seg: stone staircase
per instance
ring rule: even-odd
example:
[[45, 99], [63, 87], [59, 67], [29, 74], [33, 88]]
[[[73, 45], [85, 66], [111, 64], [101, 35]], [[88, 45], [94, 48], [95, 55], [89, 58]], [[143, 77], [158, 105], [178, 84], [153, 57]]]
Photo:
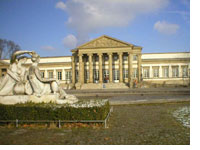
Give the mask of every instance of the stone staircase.
[[84, 84], [78, 87], [80, 89], [129, 89], [129, 87], [124, 83], [86, 83], [88, 84]]

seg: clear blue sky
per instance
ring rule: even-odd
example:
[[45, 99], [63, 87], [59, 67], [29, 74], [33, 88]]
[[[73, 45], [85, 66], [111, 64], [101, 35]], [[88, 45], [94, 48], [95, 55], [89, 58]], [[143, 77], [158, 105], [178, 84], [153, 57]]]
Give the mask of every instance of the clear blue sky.
[[42, 56], [62, 56], [71, 55], [70, 49], [84, 42], [98, 37], [104, 34], [133, 44], [138, 45], [143, 47], [143, 53], [166, 52], [186, 52], [190, 51], [190, 17], [189, 0], [137, 0], [133, 1], [129, 0], [110, 0], [109, 2], [106, 0], [76, 0], [27, 0], [0, 0], [0, 38], [11, 40], [20, 45], [22, 49], [30, 50], [34, 50]]

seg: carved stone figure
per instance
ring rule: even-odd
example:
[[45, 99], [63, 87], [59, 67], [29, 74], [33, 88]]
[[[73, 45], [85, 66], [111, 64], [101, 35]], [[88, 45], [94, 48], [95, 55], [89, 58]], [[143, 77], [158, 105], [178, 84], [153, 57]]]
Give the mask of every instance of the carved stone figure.
[[[40, 60], [40, 56], [34, 52], [32, 51], [18, 51], [13, 54], [11, 59], [10, 62], [11, 62], [8, 70], [6, 76], [5, 76], [1, 79], [0, 88], [0, 103], [5, 104], [12, 104], [31, 101], [32, 102], [55, 102], [60, 104], [61, 103], [70, 103], [70, 104], [78, 102], [78, 99], [73, 95], [66, 94], [64, 90], [59, 86], [59, 81], [53, 78], [49, 79], [43, 78], [41, 73], [38, 67], [38, 64]], [[26, 62], [27, 58], [27, 57], [23, 56], [19, 56], [23, 54], [29, 54], [31, 57], [32, 64], [28, 69], [24, 66], [22, 65]], [[20, 95], [18, 96], [15, 95]]]
[[41, 73], [38, 67], [38, 64], [40, 60], [40, 56], [38, 54], [34, 53], [33, 53], [31, 58], [32, 62], [33, 62], [31, 67], [29, 69], [29, 78], [31, 85], [33, 89], [33, 94], [37, 96], [40, 96], [45, 94], [54, 93], [54, 94], [58, 93], [60, 99], [70, 99], [72, 101], [76, 102], [79, 100], [73, 95], [66, 94], [64, 90], [60, 87], [58, 82], [57, 80], [53, 78], [47, 79], [43, 78]]
[[[10, 65], [8, 69], [7, 70], [7, 74], [1, 79], [0, 88], [0, 95], [5, 95], [22, 94], [31, 94], [32, 92], [32, 90], [29, 83], [27, 79], [27, 69], [23, 66], [21, 65], [24, 64], [26, 62], [27, 58], [23, 56], [19, 57], [17, 56], [19, 56], [26, 53], [32, 53], [29, 51], [18, 51], [13, 54], [11, 59], [10, 61]], [[20, 89], [19, 87], [20, 85]]]

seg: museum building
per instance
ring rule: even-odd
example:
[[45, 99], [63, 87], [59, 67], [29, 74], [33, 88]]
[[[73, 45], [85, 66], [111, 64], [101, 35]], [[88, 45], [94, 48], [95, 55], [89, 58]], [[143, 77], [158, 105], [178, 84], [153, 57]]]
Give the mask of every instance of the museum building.
[[[63, 87], [70, 89], [72, 88], [79, 89], [115, 89], [124, 88], [143, 87], [152, 85], [159, 86], [189, 86], [190, 82], [190, 52], [166, 53], [142, 53], [142, 47], [138, 46], [104, 35], [103, 36], [88, 42], [72, 50], [72, 56], [51, 57], [41, 57], [39, 67], [42, 73], [44, 78], [56, 78], [59, 80]], [[0, 60], [0, 75], [4, 76], [9, 65], [9, 60]], [[29, 58], [25, 65], [28, 67], [32, 63]]]

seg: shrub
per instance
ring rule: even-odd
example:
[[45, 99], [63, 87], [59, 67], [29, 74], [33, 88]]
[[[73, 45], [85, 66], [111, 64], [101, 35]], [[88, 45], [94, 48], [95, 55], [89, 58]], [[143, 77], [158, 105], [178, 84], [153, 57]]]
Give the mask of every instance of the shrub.
[[106, 101], [103, 105], [99, 106], [89, 107], [76, 107], [68, 105], [62, 105], [50, 103], [47, 104], [43, 103], [36, 104], [34, 103], [19, 104], [13, 105], [6, 105], [0, 104], [0, 120], [16, 120], [14, 119], [23, 120], [104, 120], [109, 112], [110, 106], [108, 101]]

